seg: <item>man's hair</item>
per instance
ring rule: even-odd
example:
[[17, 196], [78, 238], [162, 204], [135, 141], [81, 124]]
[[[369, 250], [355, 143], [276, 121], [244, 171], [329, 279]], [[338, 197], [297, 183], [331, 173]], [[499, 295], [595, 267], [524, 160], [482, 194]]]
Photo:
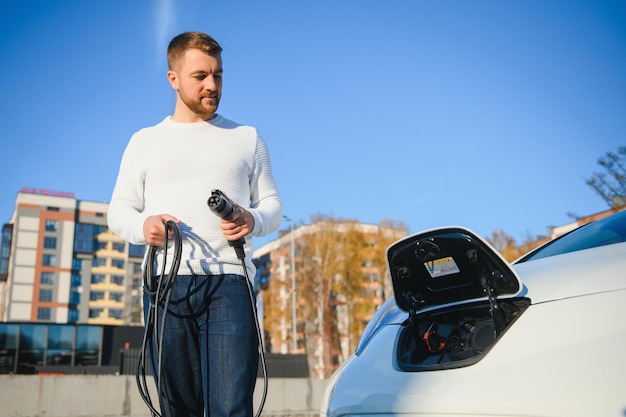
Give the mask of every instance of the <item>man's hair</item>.
[[168, 47], [167, 54], [168, 66], [171, 71], [175, 65], [188, 49], [198, 49], [211, 56], [216, 56], [220, 54], [222, 50], [222, 48], [217, 41], [207, 34], [200, 32], [184, 32], [172, 39]]

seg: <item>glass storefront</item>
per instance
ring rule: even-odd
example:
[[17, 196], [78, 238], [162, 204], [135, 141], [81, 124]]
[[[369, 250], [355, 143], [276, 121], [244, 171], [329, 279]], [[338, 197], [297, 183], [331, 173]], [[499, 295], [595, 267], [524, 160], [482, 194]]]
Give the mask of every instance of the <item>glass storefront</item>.
[[73, 366], [100, 366], [101, 360], [103, 330], [102, 326], [63, 324], [44, 324], [24, 323], [20, 324], [6, 323], [0, 323], [0, 374], [19, 373], [32, 373], [37, 367], [58, 365]]
[[20, 325], [16, 324], [0, 324], [0, 374], [6, 374], [15, 372], [16, 366], [16, 360], [18, 349], [18, 342]]

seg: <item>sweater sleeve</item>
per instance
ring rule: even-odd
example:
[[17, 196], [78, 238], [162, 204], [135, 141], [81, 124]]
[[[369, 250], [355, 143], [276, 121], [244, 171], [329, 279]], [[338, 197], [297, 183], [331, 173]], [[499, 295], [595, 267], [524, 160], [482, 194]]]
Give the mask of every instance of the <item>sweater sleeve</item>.
[[262, 137], [257, 133], [255, 156], [254, 157], [254, 164], [250, 180], [251, 200], [251, 206], [250, 210], [253, 215], [255, 223], [252, 233], [253, 236], [261, 237], [273, 232], [279, 228], [282, 221], [282, 204], [279, 197], [272, 171], [269, 153], [266, 145]]
[[123, 154], [116, 182], [109, 206], [107, 217], [108, 225], [112, 232], [128, 242], [135, 244], [146, 244], [143, 232], [143, 224], [148, 215], [144, 213], [144, 176], [142, 165], [142, 155], [139, 151], [137, 135], [134, 135], [129, 142]]

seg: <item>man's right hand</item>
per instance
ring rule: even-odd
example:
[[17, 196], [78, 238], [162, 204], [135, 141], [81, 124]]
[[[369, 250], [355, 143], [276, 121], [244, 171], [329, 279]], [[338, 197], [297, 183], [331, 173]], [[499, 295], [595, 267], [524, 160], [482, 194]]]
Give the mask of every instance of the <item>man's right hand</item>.
[[[156, 246], [163, 246], [165, 239], [165, 227], [164, 223], [171, 220], [180, 225], [180, 220], [168, 214], [162, 214], [160, 215], [154, 215], [147, 218], [144, 223], [143, 228], [144, 238], [149, 245]], [[172, 237], [172, 233], [170, 229], [168, 239]]]

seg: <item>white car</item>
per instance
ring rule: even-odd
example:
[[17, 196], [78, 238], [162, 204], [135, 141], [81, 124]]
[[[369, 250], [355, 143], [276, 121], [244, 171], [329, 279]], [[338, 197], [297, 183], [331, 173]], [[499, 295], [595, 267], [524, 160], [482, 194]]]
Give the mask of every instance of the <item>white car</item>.
[[321, 413], [322, 417], [498, 416], [626, 417], [626, 211], [622, 211], [571, 232], [543, 246], [510, 265], [485, 241], [469, 230], [457, 227], [435, 229], [413, 235], [394, 243], [386, 251], [394, 289], [394, 297], [383, 305], [368, 324], [354, 354], [329, 379], [323, 395]]

